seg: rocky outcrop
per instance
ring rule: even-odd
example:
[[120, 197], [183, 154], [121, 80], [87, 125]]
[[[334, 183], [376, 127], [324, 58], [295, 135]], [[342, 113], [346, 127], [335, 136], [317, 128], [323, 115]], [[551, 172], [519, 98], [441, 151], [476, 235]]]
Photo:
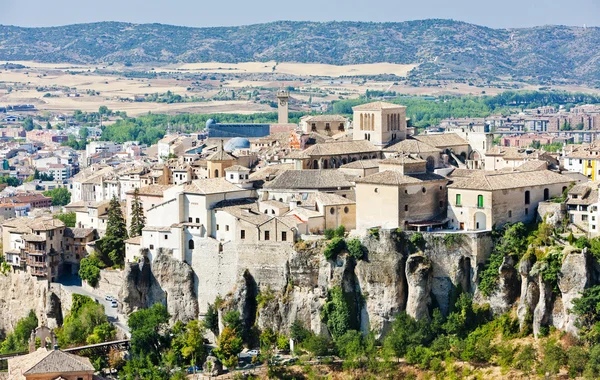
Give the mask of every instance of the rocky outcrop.
[[49, 287], [48, 281], [44, 280], [40, 280], [23, 271], [15, 272], [10, 271], [4, 274], [0, 274], [0, 330], [7, 332], [12, 331], [17, 322], [21, 319], [27, 316], [32, 309], [41, 321], [47, 321], [46, 314], [47, 310]]
[[139, 263], [126, 263], [125, 270], [123, 275], [124, 281], [117, 298], [121, 301], [119, 305], [122, 313], [128, 314], [141, 308], [147, 307], [148, 303], [148, 294], [150, 290], [152, 274], [149, 261], [147, 257], [143, 257]]
[[533, 312], [539, 301], [539, 290], [537, 280], [531, 277], [530, 273], [533, 266], [533, 258], [523, 258], [519, 264], [519, 273], [521, 277], [521, 288], [519, 302], [517, 309], [517, 315], [520, 324], [520, 328], [523, 329], [526, 323], [530, 323], [533, 316]]
[[431, 290], [431, 286], [432, 268], [430, 260], [423, 254], [415, 254], [408, 257], [405, 270], [406, 278], [408, 286], [408, 297], [406, 305], [406, 313], [410, 316], [416, 319], [429, 318], [428, 308], [431, 302], [430, 294]]
[[567, 253], [563, 261], [558, 281], [558, 288], [560, 289], [562, 305], [562, 323], [558, 323], [558, 318], [553, 318], [553, 324], [558, 328], [562, 330], [577, 335], [577, 329], [575, 326], [575, 316], [570, 311], [573, 306], [573, 300], [580, 297], [584, 289], [589, 285], [591, 276], [590, 271], [589, 259], [587, 249], [584, 249], [583, 252], [571, 252]]
[[506, 256], [499, 268], [499, 276], [496, 291], [489, 297], [488, 301], [491, 309], [494, 313], [501, 314], [510, 310], [520, 293], [520, 283], [521, 279], [519, 274], [515, 267], [516, 263], [512, 257]]
[[163, 252], [159, 252], [151, 266], [151, 275], [150, 288], [148, 294], [148, 302], [150, 305], [156, 303], [161, 303], [165, 304], [170, 315], [172, 322], [180, 320], [186, 323], [198, 317], [198, 303], [194, 293], [194, 278], [192, 269], [189, 265], [173, 258], [169, 253]]

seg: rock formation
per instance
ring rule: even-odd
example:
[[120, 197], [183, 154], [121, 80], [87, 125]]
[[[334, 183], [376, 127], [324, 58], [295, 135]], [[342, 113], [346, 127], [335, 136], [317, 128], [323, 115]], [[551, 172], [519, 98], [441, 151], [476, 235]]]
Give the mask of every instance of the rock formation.
[[408, 287], [408, 297], [406, 305], [406, 313], [410, 316], [416, 319], [429, 318], [428, 308], [431, 301], [430, 297], [432, 270], [431, 263], [427, 257], [422, 254], [415, 254], [408, 257], [405, 270]]

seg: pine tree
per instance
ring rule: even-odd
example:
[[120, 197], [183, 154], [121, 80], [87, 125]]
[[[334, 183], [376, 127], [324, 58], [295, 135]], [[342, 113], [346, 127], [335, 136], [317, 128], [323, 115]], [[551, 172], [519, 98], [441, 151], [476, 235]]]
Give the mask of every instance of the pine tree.
[[100, 241], [99, 247], [104, 259], [108, 258], [114, 266], [121, 266], [124, 264], [125, 250], [125, 244], [124, 242], [128, 237], [126, 225], [122, 212], [120, 203], [114, 195], [109, 204], [108, 211], [108, 217], [106, 233], [104, 237]]
[[134, 191], [134, 195], [131, 210], [130, 237], [140, 236], [145, 225], [146, 220], [141, 203], [139, 199], [139, 190], [137, 187]]

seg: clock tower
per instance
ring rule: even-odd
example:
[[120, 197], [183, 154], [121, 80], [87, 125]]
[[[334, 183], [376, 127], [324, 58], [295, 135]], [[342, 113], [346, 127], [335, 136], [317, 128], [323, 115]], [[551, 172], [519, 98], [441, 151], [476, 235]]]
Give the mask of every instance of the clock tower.
[[277, 92], [278, 106], [278, 124], [288, 124], [288, 111], [289, 95], [289, 91], [288, 91], [282, 89]]

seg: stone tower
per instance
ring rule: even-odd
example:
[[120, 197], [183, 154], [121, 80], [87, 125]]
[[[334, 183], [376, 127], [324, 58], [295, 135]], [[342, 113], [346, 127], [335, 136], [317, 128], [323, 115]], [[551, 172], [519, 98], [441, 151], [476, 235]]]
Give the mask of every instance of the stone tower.
[[386, 146], [393, 142], [401, 141], [406, 139], [407, 131], [406, 108], [405, 106], [383, 102], [375, 102], [353, 107], [353, 140], [366, 140], [371, 142], [376, 146]]
[[277, 92], [278, 104], [278, 124], [288, 124], [288, 111], [289, 95], [289, 91], [288, 91], [282, 89]]

